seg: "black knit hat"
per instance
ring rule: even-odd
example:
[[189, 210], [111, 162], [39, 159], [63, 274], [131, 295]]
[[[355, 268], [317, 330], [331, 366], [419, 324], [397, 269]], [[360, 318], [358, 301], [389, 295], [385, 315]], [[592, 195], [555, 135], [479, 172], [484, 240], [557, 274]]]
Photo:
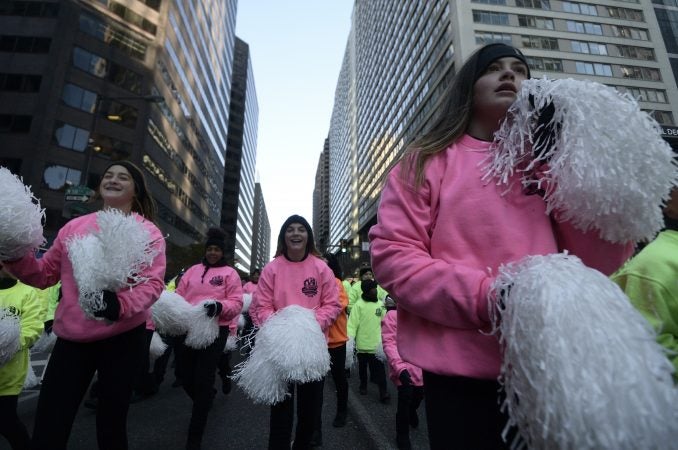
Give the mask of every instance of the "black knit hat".
[[222, 251], [225, 251], [225, 241], [226, 233], [222, 229], [218, 228], [210, 228], [207, 233], [207, 238], [205, 244], [205, 248], [213, 245], [219, 247]]
[[308, 237], [305, 254], [307, 255], [312, 249], [315, 249], [314, 239], [312, 229], [310, 225], [304, 217], [295, 214], [288, 217], [281, 227], [280, 232], [278, 238], [278, 246], [286, 252], [287, 250], [285, 242], [285, 233], [287, 229], [291, 224], [296, 223], [300, 224], [307, 230]]
[[359, 274], [360, 278], [368, 272], [371, 272], [373, 275], [373, 271], [371, 267], [364, 267], [359, 270]]
[[378, 284], [376, 281], [372, 280], [365, 280], [361, 282], [361, 285], [362, 293], [365, 294], [369, 293], [370, 290], [375, 289], [377, 288]]
[[524, 63], [528, 69], [527, 78], [530, 78], [530, 69], [526, 59], [522, 52], [516, 48], [502, 43], [496, 43], [487, 45], [479, 50], [474, 78], [476, 80], [482, 76], [490, 64], [499, 58], [508, 57], [515, 57]]

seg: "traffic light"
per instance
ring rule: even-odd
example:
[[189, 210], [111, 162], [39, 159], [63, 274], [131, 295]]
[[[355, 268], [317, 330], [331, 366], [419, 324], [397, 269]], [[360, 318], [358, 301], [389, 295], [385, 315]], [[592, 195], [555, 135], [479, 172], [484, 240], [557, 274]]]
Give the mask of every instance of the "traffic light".
[[340, 242], [340, 248], [342, 253], [346, 253], [348, 251], [349, 245], [348, 240], [346, 239], [341, 239]]

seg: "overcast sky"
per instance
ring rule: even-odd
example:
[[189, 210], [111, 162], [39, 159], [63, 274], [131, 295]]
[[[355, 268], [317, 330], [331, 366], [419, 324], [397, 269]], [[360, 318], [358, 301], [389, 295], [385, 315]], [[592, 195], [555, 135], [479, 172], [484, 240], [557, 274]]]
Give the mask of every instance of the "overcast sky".
[[304, 0], [240, 0], [238, 4], [236, 35], [249, 45], [259, 106], [257, 154], [257, 179], [261, 184], [271, 227], [272, 251], [280, 228], [285, 219], [292, 214], [301, 214], [312, 224], [312, 196], [317, 163], [329, 130], [335, 89], [349, 32], [353, 1], [347, 0], [318, 1]]

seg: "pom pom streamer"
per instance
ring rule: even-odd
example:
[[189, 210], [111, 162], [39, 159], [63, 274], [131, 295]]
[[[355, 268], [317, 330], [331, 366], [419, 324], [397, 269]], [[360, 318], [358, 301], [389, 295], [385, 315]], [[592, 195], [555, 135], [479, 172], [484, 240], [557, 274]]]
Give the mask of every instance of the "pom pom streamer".
[[503, 351], [503, 361], [500, 380], [507, 394], [503, 407], [508, 410], [510, 426], [517, 426], [520, 435], [511, 448], [553, 449], [637, 449], [639, 445], [648, 449], [662, 449], [675, 444], [678, 428], [678, 392], [672, 381], [672, 367], [649, 324], [634, 308], [619, 287], [599, 272], [584, 266], [578, 258], [564, 254], [533, 256], [502, 267], [493, 287], [494, 295], [505, 292], [502, 302], [491, 302], [495, 332], [499, 332]]
[[29, 389], [37, 386], [40, 382], [32, 366], [30, 359], [30, 352], [29, 357], [27, 371], [24, 381], [23, 385], [23, 389]]
[[258, 331], [256, 337], [256, 345], [251, 352], [249, 358], [236, 366], [234, 378], [238, 384], [255, 403], [274, 404], [284, 400], [289, 382], [303, 383], [321, 379], [329, 371], [330, 362], [326, 339], [317, 322], [313, 310], [296, 305], [291, 305], [273, 314]]
[[203, 305], [209, 302], [215, 302], [215, 300], [208, 299], [203, 301], [198, 304], [192, 306], [187, 315], [189, 324], [188, 331], [184, 342], [186, 346], [196, 349], [203, 349], [213, 343], [219, 334], [219, 329], [218, 316], [211, 318], [207, 316], [206, 311]]
[[165, 290], [161, 294], [159, 298], [153, 305], [151, 309], [153, 321], [157, 330], [164, 334], [171, 336], [177, 336], [186, 334], [190, 326], [190, 313], [192, 306], [179, 294]]
[[244, 293], [243, 296], [243, 304], [241, 312], [248, 312], [252, 299], [252, 294], [250, 293]]
[[55, 344], [57, 337], [55, 333], [53, 332], [48, 333], [43, 331], [43, 332], [31, 349], [31, 353], [47, 353], [51, 352]]
[[226, 353], [237, 349], [237, 344], [238, 340], [236, 336], [232, 335], [229, 335], [226, 341], [223, 352]]
[[246, 321], [244, 315], [242, 314], [240, 314], [238, 318], [237, 327], [238, 331], [240, 331], [244, 329], [246, 325]]
[[387, 364], [388, 360], [383, 348], [383, 343], [380, 341], [375, 350], [375, 357], [380, 361], [385, 364]]
[[354, 367], [356, 359], [355, 346], [355, 339], [351, 337], [347, 342], [345, 368], [350, 369]]
[[116, 291], [145, 282], [148, 278], [142, 275], [143, 271], [151, 265], [158, 252], [153, 246], [155, 242], [151, 237], [150, 233], [134, 215], [127, 215], [115, 208], [97, 212], [96, 220], [99, 230], [83, 236], [74, 237], [67, 242], [68, 252], [79, 291], [79, 304], [88, 317], [94, 318], [94, 313], [105, 308], [105, 303], [102, 296], [102, 290]]
[[22, 183], [21, 179], [14, 175], [6, 168], [0, 166], [0, 184], [3, 194], [3, 199], [0, 203], [0, 250], [0, 260], [16, 260], [41, 246], [44, 242], [42, 222], [44, 221], [45, 213], [29, 188]]
[[20, 335], [21, 331], [19, 318], [14, 314], [3, 308], [0, 312], [0, 366], [2, 366], [11, 360], [16, 353], [20, 350]]
[[156, 332], [154, 332], [150, 343], [149, 352], [149, 362], [151, 365], [161, 356], [162, 356], [167, 349], [167, 345], [162, 339], [160, 335]]
[[[558, 80], [534, 79], [523, 81], [520, 92], [495, 137], [485, 170], [485, 179], [495, 177], [500, 184], [508, 184], [515, 174], [519, 174], [523, 186], [544, 189], [548, 212], [556, 211], [558, 220], [571, 222], [580, 230], [598, 229], [601, 239], [618, 243], [652, 239], [663, 226], [662, 207], [678, 180], [678, 172], [671, 148], [661, 137], [661, 128], [652, 117], [640, 110], [637, 102], [630, 96], [605, 85], [585, 80], [562, 79]], [[561, 130], [555, 134], [552, 146], [533, 149], [539, 112], [552, 102], [556, 109], [551, 122], [543, 125]], [[548, 161], [548, 168], [537, 174], [543, 161]]]

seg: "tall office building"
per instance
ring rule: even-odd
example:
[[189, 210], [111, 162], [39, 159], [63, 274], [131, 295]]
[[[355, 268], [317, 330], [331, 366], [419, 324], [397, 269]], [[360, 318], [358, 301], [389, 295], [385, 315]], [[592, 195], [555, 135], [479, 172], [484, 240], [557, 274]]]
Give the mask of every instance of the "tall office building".
[[221, 226], [228, 234], [225, 253], [226, 260], [233, 263], [234, 267], [248, 274], [252, 258], [255, 174], [257, 134], [258, 126], [258, 104], [248, 44], [236, 37], [231, 93], [230, 112], [223, 193], [221, 209]]
[[316, 172], [315, 182], [313, 194], [313, 221], [312, 225], [316, 247], [321, 253], [328, 250], [329, 242], [329, 137], [324, 141], [324, 148], [320, 155]]
[[256, 181], [255, 186], [254, 206], [253, 227], [253, 239], [252, 256], [250, 266], [251, 270], [256, 269], [261, 269], [270, 259], [270, 251], [271, 229], [260, 183]]
[[[343, 239], [348, 239], [365, 253], [368, 229], [374, 224], [381, 187], [387, 170], [402, 154], [409, 142], [426, 128], [439, 105], [443, 91], [462, 62], [478, 47], [491, 42], [504, 42], [522, 49], [530, 64], [533, 77], [589, 79], [612, 86], [637, 98], [642, 109], [650, 112], [668, 133], [673, 132], [678, 110], [678, 93], [666, 48], [676, 48], [675, 36], [665, 45], [654, 8], [667, 10], [673, 18], [676, 1], [654, 0], [660, 7], [641, 0], [575, 2], [555, 0], [465, 0], [399, 1], [355, 1], [352, 25], [337, 86], [329, 136], [330, 244], [337, 244]], [[673, 20], [668, 26], [664, 20], [663, 27], [673, 28]]]
[[159, 208], [159, 225], [173, 244], [185, 245], [202, 239], [207, 227], [219, 224], [226, 146], [236, 8], [236, 0], [124, 0], [11, 1], [0, 2], [0, 133], [3, 143], [0, 149], [0, 163], [23, 177], [47, 210], [46, 234], [50, 239], [67, 219], [86, 210], [80, 202], [65, 202], [66, 193], [75, 198], [89, 194], [85, 186], [94, 189], [105, 167], [113, 161], [128, 159], [143, 168]]

